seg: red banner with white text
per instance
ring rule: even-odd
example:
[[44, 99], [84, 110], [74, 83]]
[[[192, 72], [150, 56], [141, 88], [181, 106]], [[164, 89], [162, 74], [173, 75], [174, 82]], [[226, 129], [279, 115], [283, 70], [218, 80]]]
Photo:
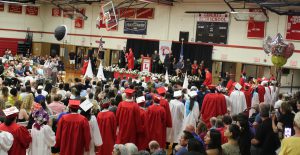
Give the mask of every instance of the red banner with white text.
[[287, 25], [286, 35], [286, 39], [291, 40], [300, 40], [300, 16], [288, 16]]
[[[248, 22], [247, 37], [250, 38], [264, 38], [265, 36], [265, 22], [255, 21], [252, 19], [251, 18]], [[262, 12], [265, 10], [259, 9], [249, 9], [249, 12]]]

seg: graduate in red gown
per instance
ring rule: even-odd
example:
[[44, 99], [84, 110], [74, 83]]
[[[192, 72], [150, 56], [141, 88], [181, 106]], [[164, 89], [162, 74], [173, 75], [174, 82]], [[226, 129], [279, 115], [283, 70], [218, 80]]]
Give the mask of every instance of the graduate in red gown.
[[[159, 87], [161, 88], [157, 88], [157, 93], [161, 96], [160, 100], [160, 104], [159, 102], [160, 106], [161, 106], [165, 109], [166, 115], [166, 127], [168, 128], [172, 128], [172, 119], [171, 115], [170, 108], [168, 100], [164, 98], [166, 91], [167, 90], [163, 87]], [[163, 140], [164, 138], [166, 142], [166, 136], [167, 132], [166, 129], [163, 133]], [[165, 144], [160, 147], [165, 148]], [[163, 125], [165, 125], [164, 123]]]
[[31, 136], [27, 129], [23, 126], [18, 125], [16, 122], [16, 121], [19, 111], [16, 107], [11, 107], [4, 110], [3, 111], [6, 117], [6, 119], [4, 123], [0, 124], [0, 131], [5, 131], [10, 133], [13, 135], [14, 139], [13, 143], [9, 151], [8, 150], [8, 155], [26, 155], [26, 150], [29, 146], [32, 140]]
[[130, 52], [126, 55], [128, 63], [128, 69], [129, 69], [133, 70], [134, 68], [134, 55], [132, 50], [130, 47], [129, 51]]
[[132, 143], [136, 144], [138, 133], [138, 132], [144, 132], [142, 131], [141, 131], [140, 118], [140, 109], [136, 102], [133, 100], [133, 96], [134, 90], [132, 89], [127, 88], [125, 91], [126, 95], [126, 97], [125, 101], [120, 102], [117, 109], [116, 116], [117, 120], [117, 124], [119, 128], [119, 131], [117, 135], [117, 139], [116, 144], [121, 144]]
[[234, 90], [234, 86], [233, 85], [234, 81], [230, 79], [227, 84], [226, 87], [226, 88], [228, 92], [228, 96], [230, 96], [231, 92]]
[[149, 139], [150, 137], [150, 141], [152, 141], [154, 140], [158, 142], [161, 147], [165, 147], [166, 145], [166, 139], [164, 139], [163, 134], [167, 129], [166, 126], [166, 114], [165, 109], [161, 106], [159, 105], [160, 101], [160, 96], [156, 95], [153, 95], [153, 103], [150, 107], [149, 105], [147, 113], [148, 119], [148, 123], [150, 134], [151, 132]]
[[203, 83], [203, 85], [206, 85], [207, 86], [212, 84], [212, 75], [208, 69], [207, 67], [205, 70], [205, 79]]
[[88, 152], [90, 147], [91, 137], [90, 129], [88, 119], [83, 116], [77, 113], [78, 109], [79, 109], [80, 101], [78, 100], [69, 100], [69, 107], [70, 113], [62, 116], [58, 122], [56, 134], [56, 142], [55, 147], [60, 148], [60, 155], [83, 155], [84, 151]]
[[113, 112], [109, 111], [108, 109], [110, 105], [110, 104], [109, 100], [102, 100], [101, 108], [103, 109], [102, 111], [98, 113], [97, 118], [97, 120], [100, 132], [103, 140], [103, 144], [99, 147], [97, 155], [107, 155], [111, 154], [113, 150], [113, 146], [115, 145], [116, 137], [116, 133], [117, 127], [116, 118]]
[[141, 131], [144, 131], [138, 133], [137, 142], [136, 144], [139, 150], [146, 150], [148, 147], [149, 141], [150, 143], [149, 136], [148, 119], [147, 112], [145, 106], [145, 97], [143, 96], [136, 98], [136, 101], [140, 108], [140, 117]]
[[257, 89], [259, 98], [259, 103], [265, 102], [264, 101], [265, 91], [265, 87], [261, 85], [262, 79], [260, 78], [257, 79], [258, 85]]
[[241, 77], [240, 78], [240, 82], [239, 82], [241, 86], [244, 86], [246, 79], [246, 73], [247, 72], [243, 71]]
[[195, 75], [196, 75], [199, 67], [199, 65], [198, 65], [196, 60], [194, 60], [194, 62], [191, 67], [192, 67], [192, 74]]
[[249, 88], [252, 86], [248, 83], [245, 83], [244, 86], [244, 90], [243, 91], [245, 96], [247, 107], [248, 110], [251, 106], [252, 96], [252, 91], [250, 90], [253, 90]]
[[83, 74], [81, 75], [85, 75], [85, 73], [87, 69], [89, 61], [88, 59], [85, 59], [84, 62], [81, 73]]
[[219, 93], [215, 93], [215, 86], [210, 85], [209, 88], [212, 93], [206, 94], [203, 101], [201, 110], [201, 114], [203, 122], [207, 125], [208, 128], [212, 127], [211, 126], [209, 119], [212, 117], [216, 117], [220, 115], [223, 115], [227, 113], [226, 100], [224, 95]]

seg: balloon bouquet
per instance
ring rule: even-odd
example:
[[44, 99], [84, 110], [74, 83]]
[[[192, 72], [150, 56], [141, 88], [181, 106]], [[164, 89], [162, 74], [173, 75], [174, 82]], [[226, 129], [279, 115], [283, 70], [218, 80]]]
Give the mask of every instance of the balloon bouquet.
[[292, 43], [288, 43], [284, 42], [282, 35], [279, 32], [273, 39], [269, 36], [265, 39], [263, 44], [263, 48], [266, 54], [271, 54], [272, 56], [271, 60], [274, 65], [279, 68], [286, 64], [288, 58], [289, 58], [292, 56], [295, 49], [294, 44]]
[[270, 54], [272, 55], [271, 60], [275, 67], [276, 67], [277, 73], [277, 80], [280, 84], [281, 78], [281, 67], [285, 65], [287, 61], [287, 59], [291, 57], [292, 56], [295, 49], [294, 44], [292, 43], [288, 43], [284, 42], [282, 35], [279, 32], [273, 39], [269, 36], [265, 39], [263, 44], [263, 48], [266, 54]]

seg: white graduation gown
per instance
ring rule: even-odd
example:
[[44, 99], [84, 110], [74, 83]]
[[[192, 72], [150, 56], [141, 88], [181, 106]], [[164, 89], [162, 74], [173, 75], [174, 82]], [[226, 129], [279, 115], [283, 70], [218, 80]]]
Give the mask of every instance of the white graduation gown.
[[179, 141], [180, 135], [181, 135], [181, 131], [183, 123], [184, 115], [184, 104], [180, 101], [176, 99], [170, 101], [169, 105], [171, 113], [172, 121], [172, 128], [167, 128], [167, 142], [176, 143], [180, 142]]
[[5, 155], [9, 154], [7, 153], [11, 147], [13, 143], [14, 138], [13, 137], [11, 133], [3, 131], [1, 131], [0, 134], [0, 155]]
[[264, 99], [264, 103], [271, 104], [272, 103], [272, 99], [271, 94], [269, 87], [265, 87], [265, 92]]
[[231, 115], [235, 115], [240, 113], [244, 111], [244, 110], [248, 108], [247, 107], [245, 96], [243, 92], [242, 91], [234, 90], [230, 95], [231, 106], [230, 111], [231, 111], [230, 113]]
[[231, 110], [230, 106], [231, 108], [231, 101], [229, 96], [223, 94], [225, 98], [226, 102], [227, 111], [230, 111]]
[[90, 120], [89, 122], [91, 137], [90, 147], [89, 152], [85, 152], [84, 155], [93, 155], [97, 154], [95, 152], [95, 146], [101, 146], [103, 143], [102, 139], [98, 125], [96, 117], [93, 115], [92, 115]]
[[[255, 104], [259, 104], [260, 102], [259, 101], [259, 97], [257, 92], [254, 92], [252, 98], [251, 103], [251, 107], [254, 107]], [[251, 117], [254, 112], [255, 114], [255, 110], [251, 108], [249, 113], [249, 117]]]
[[194, 107], [193, 105], [192, 111], [189, 111], [190, 102], [188, 99], [185, 104], [184, 117], [183, 125], [182, 127], [182, 131], [184, 130], [187, 125], [193, 125], [195, 128], [196, 130], [196, 124], [198, 120], [200, 114], [199, 110], [199, 106], [197, 101], [194, 102]]
[[50, 155], [51, 153], [51, 147], [55, 145], [55, 134], [52, 129], [49, 125], [45, 125], [41, 126], [40, 130], [36, 129], [33, 124], [32, 130], [31, 128], [32, 143], [30, 144], [29, 153], [27, 154], [32, 155]]

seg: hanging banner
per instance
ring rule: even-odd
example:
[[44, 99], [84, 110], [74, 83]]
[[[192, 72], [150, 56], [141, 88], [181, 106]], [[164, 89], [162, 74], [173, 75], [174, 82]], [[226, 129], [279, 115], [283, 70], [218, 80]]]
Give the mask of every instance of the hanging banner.
[[127, 34], [133, 34], [146, 35], [147, 33], [147, 20], [125, 20], [124, 25], [124, 33]]
[[[84, 28], [84, 19], [81, 17], [76, 17], [74, 23], [75, 21], [74, 27], [80, 29]], [[77, 12], [79, 12], [84, 15], [85, 15], [85, 8], [81, 8], [77, 10], [79, 11]]]
[[139, 19], [154, 19], [154, 9], [152, 8], [138, 8], [136, 11], [136, 18]]
[[22, 14], [22, 5], [12, 4], [7, 5], [9, 6], [8, 12], [13, 13]]
[[38, 7], [34, 6], [26, 6], [26, 14], [29, 15], [37, 16], [38, 15], [38, 11], [39, 11]]
[[120, 8], [119, 10], [119, 14], [120, 18], [135, 18], [135, 10], [136, 12], [135, 8]]
[[291, 40], [300, 40], [300, 16], [288, 16], [287, 23], [286, 38], [286, 39]]
[[58, 8], [52, 8], [52, 16], [55, 17], [60, 17], [61, 15], [61, 10]]
[[4, 3], [0, 3], [0, 11], [4, 11]]
[[229, 13], [220, 14], [218, 13], [200, 13], [199, 16], [198, 22], [224, 22], [228, 23], [229, 21]]
[[[265, 36], [265, 22], [262, 22], [251, 20], [248, 21], [248, 26], [247, 37], [250, 38], [264, 38]], [[265, 10], [259, 9], [249, 9], [249, 12], [262, 12]]]
[[168, 55], [171, 51], [172, 43], [172, 41], [160, 41], [159, 44], [159, 53], [160, 61], [163, 62], [164, 62], [164, 60], [167, 53]]

